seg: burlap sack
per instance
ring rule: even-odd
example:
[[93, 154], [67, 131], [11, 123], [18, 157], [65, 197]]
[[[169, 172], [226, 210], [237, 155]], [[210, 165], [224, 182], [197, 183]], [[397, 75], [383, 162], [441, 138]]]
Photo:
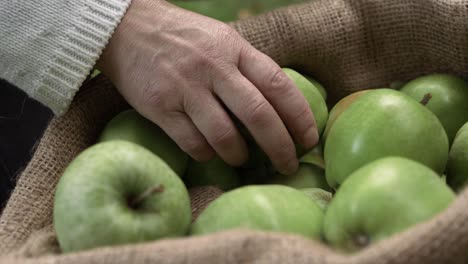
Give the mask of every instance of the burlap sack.
[[[99, 79], [87, 83], [76, 99], [70, 111], [63, 117], [53, 119], [38, 146], [31, 162], [20, 176], [18, 183], [0, 219], [0, 263], [71, 263], [126, 263], [303, 263], [468, 263], [468, 189], [461, 193], [453, 204], [444, 212], [431, 220], [350, 256], [336, 252], [320, 243], [296, 236], [276, 233], [235, 230], [206, 236], [171, 239], [139, 244], [104, 248], [70, 254], [60, 254], [52, 227], [52, 204], [55, 185], [65, 167], [81, 151], [94, 142], [98, 133], [112, 116], [126, 106], [106, 79]], [[448, 72], [466, 76], [468, 68], [468, 29], [468, 0], [449, 0], [445, 1], [429, 0], [320, 0], [283, 9], [258, 17], [231, 24], [255, 46], [273, 58], [283, 66], [296, 67], [316, 77], [327, 87], [333, 101], [354, 90], [388, 86], [390, 82], [397, 80], [404, 81], [427, 72]], [[195, 206], [194, 214], [198, 214], [206, 202], [214, 198], [199, 199], [217, 191], [192, 190], [192, 202], [203, 202]]]

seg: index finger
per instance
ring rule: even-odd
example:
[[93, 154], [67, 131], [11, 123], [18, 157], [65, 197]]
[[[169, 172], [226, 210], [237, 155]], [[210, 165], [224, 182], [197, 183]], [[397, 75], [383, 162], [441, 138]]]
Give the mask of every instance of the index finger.
[[308, 103], [300, 91], [293, 82], [271, 58], [251, 47], [243, 50], [240, 57], [239, 66], [241, 73], [255, 85], [275, 109], [285, 124], [295, 140], [308, 150], [317, 144], [319, 136], [315, 120]]
[[289, 175], [295, 172], [298, 166], [294, 143], [285, 126], [274, 109], [256, 87], [239, 72], [236, 71], [221, 79], [216, 80], [213, 86], [214, 91], [217, 95], [224, 103], [241, 121], [247, 128], [258, 144], [270, 158], [275, 168], [283, 174]]

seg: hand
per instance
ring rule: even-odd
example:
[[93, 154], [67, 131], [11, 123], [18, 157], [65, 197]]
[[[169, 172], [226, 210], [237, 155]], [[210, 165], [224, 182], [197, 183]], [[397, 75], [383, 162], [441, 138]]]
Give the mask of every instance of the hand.
[[306, 148], [312, 148], [319, 139], [313, 115], [306, 101], [292, 81], [286, 76], [274, 61], [254, 48], [233, 29], [224, 23], [184, 10], [162, 0], [134, 0], [103, 53], [97, 65], [112, 81], [119, 91], [132, 106], [143, 115], [157, 124], [186, 152], [198, 161], [208, 161], [216, 153], [229, 164], [237, 166], [245, 162], [248, 156], [246, 144], [230, 118], [224, 107], [228, 109], [246, 126], [259, 145], [271, 159], [275, 167], [284, 174], [292, 174], [298, 166], [293, 139]]

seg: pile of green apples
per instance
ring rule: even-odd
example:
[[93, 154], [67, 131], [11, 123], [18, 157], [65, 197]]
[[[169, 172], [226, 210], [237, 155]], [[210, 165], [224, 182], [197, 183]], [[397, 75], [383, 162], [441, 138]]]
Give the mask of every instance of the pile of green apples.
[[[312, 150], [296, 148], [300, 164], [296, 173], [290, 176], [282, 175], [275, 171], [270, 161], [239, 121], [237, 125], [249, 145], [249, 160], [241, 167], [231, 167], [218, 157], [206, 162], [198, 162], [191, 159], [156, 125], [132, 110], [125, 110], [110, 121], [99, 136], [98, 142], [82, 152], [67, 167], [57, 186], [53, 214], [57, 238], [63, 252], [71, 252], [106, 246], [135, 243], [175, 237], [202, 235], [237, 228], [295, 234], [322, 242], [344, 252], [354, 252], [432, 218], [447, 208], [468, 179], [468, 83], [454, 75], [434, 74], [420, 77], [394, 89], [387, 88], [364, 90], [351, 94], [340, 101], [328, 112], [326, 90], [316, 80], [284, 67], [284, 72], [291, 78], [307, 100], [314, 115], [322, 141]], [[188, 189], [197, 186], [217, 186], [226, 192], [205, 207], [197, 219], [192, 219]]]

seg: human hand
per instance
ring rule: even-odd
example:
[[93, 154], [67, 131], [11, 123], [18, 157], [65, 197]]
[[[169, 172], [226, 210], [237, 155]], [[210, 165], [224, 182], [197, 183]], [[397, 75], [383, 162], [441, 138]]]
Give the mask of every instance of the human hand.
[[98, 62], [97, 67], [111, 79], [119, 91], [132, 106], [144, 116], [157, 124], [186, 152], [195, 160], [206, 161], [212, 158], [215, 152], [230, 165], [237, 166], [245, 162], [248, 156], [246, 144], [241, 135], [226, 111], [225, 107], [236, 116], [248, 129], [256, 141], [269, 157], [277, 170], [284, 174], [290, 174], [296, 171], [298, 164], [293, 139], [306, 148], [312, 148], [318, 141], [318, 134], [312, 113], [305, 99], [294, 84], [274, 61], [254, 48], [233, 29], [224, 23], [184, 10], [162, 0], [134, 0]]

